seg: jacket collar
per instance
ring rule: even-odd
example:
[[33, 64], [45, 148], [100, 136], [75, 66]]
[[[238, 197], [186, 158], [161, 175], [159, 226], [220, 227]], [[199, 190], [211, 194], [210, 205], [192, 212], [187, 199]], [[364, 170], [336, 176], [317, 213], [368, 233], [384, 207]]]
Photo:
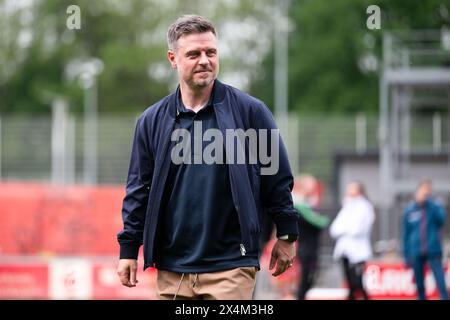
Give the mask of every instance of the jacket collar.
[[426, 208], [431, 200], [432, 199], [428, 198], [421, 204], [420, 204], [416, 201], [414, 199], [414, 206], [416, 209], [420, 209], [424, 207]]

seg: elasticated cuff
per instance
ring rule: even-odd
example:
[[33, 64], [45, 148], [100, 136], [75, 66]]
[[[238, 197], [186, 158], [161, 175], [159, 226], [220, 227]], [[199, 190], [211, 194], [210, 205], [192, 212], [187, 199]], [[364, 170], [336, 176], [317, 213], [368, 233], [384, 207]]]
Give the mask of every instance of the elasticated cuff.
[[278, 237], [289, 234], [298, 235], [299, 235], [298, 220], [296, 219], [288, 219], [276, 222], [277, 232], [276, 236]]
[[140, 245], [130, 244], [120, 244], [120, 259], [137, 259], [138, 257]]

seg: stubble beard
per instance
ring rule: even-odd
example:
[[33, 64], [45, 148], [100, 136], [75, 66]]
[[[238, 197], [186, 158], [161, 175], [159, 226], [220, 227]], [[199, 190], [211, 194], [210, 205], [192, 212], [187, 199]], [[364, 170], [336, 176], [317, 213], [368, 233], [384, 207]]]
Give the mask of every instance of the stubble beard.
[[214, 81], [216, 77], [214, 73], [212, 71], [210, 76], [209, 74], [208, 77], [199, 79], [195, 79], [195, 74], [193, 74], [187, 82], [188, 83], [190, 87], [199, 89], [200, 88], [204, 88], [208, 86]]

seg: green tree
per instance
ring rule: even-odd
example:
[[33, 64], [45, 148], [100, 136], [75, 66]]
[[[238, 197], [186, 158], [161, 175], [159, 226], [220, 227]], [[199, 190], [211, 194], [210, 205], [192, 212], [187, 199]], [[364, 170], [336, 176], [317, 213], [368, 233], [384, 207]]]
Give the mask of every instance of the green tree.
[[[166, 60], [167, 46], [165, 40], [165, 34], [170, 23], [181, 14], [203, 14], [216, 24], [224, 51], [221, 62], [221, 78], [235, 80], [244, 85], [248, 85], [249, 74], [255, 70], [255, 64], [260, 64], [258, 59], [243, 58], [246, 51], [256, 50], [256, 57], [264, 57], [268, 37], [260, 33], [271, 31], [265, 22], [264, 15], [271, 15], [265, 4], [271, 4], [270, 0], [263, 0], [257, 4], [249, 0], [235, 2], [219, 1], [136, 0], [132, 1], [112, 0], [91, 1], [87, 0], [35, 0], [30, 5], [19, 7], [11, 0], [0, 0], [0, 21], [2, 28], [0, 43], [0, 112], [49, 113], [52, 99], [57, 96], [64, 96], [69, 102], [73, 113], [83, 112], [83, 92], [78, 82], [67, 78], [65, 71], [69, 63], [75, 59], [100, 58], [104, 64], [104, 70], [98, 77], [99, 112], [113, 112], [138, 113], [173, 90], [176, 76]], [[67, 7], [74, 4], [81, 8], [81, 30], [70, 30], [66, 27]], [[252, 32], [262, 36], [266, 45], [261, 47], [261, 41]], [[250, 31], [240, 32], [242, 26], [252, 26]]]
[[[321, 113], [325, 112], [344, 113], [360, 111], [376, 112], [378, 108], [378, 74], [374, 72], [363, 72], [358, 63], [367, 52], [372, 52], [381, 64], [382, 36], [383, 32], [389, 30], [427, 29], [440, 28], [445, 24], [449, 24], [450, 1], [429, 0], [431, 1], [385, 0], [376, 2], [365, 0], [344, 0], [336, 1], [314, 0], [291, 1], [289, 15], [293, 28], [289, 35], [289, 109], [304, 113]], [[272, 50], [267, 56], [260, 74], [253, 79], [251, 93], [258, 93], [269, 105], [273, 105], [273, 78], [265, 75], [273, 73], [274, 58]], [[372, 4], [377, 4], [382, 11], [381, 30], [368, 30], [366, 26], [367, 15], [366, 8]]]

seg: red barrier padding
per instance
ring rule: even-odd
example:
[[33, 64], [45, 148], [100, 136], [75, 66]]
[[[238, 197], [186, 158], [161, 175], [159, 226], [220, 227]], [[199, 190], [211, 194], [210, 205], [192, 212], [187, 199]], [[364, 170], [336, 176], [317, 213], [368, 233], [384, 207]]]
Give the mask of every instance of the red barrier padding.
[[66, 187], [47, 184], [23, 183], [0, 183], [0, 192], [0, 255], [9, 255], [118, 255], [118, 245], [115, 234], [122, 228], [121, 213], [122, 200], [125, 193], [124, 187], [98, 187], [70, 186]]

